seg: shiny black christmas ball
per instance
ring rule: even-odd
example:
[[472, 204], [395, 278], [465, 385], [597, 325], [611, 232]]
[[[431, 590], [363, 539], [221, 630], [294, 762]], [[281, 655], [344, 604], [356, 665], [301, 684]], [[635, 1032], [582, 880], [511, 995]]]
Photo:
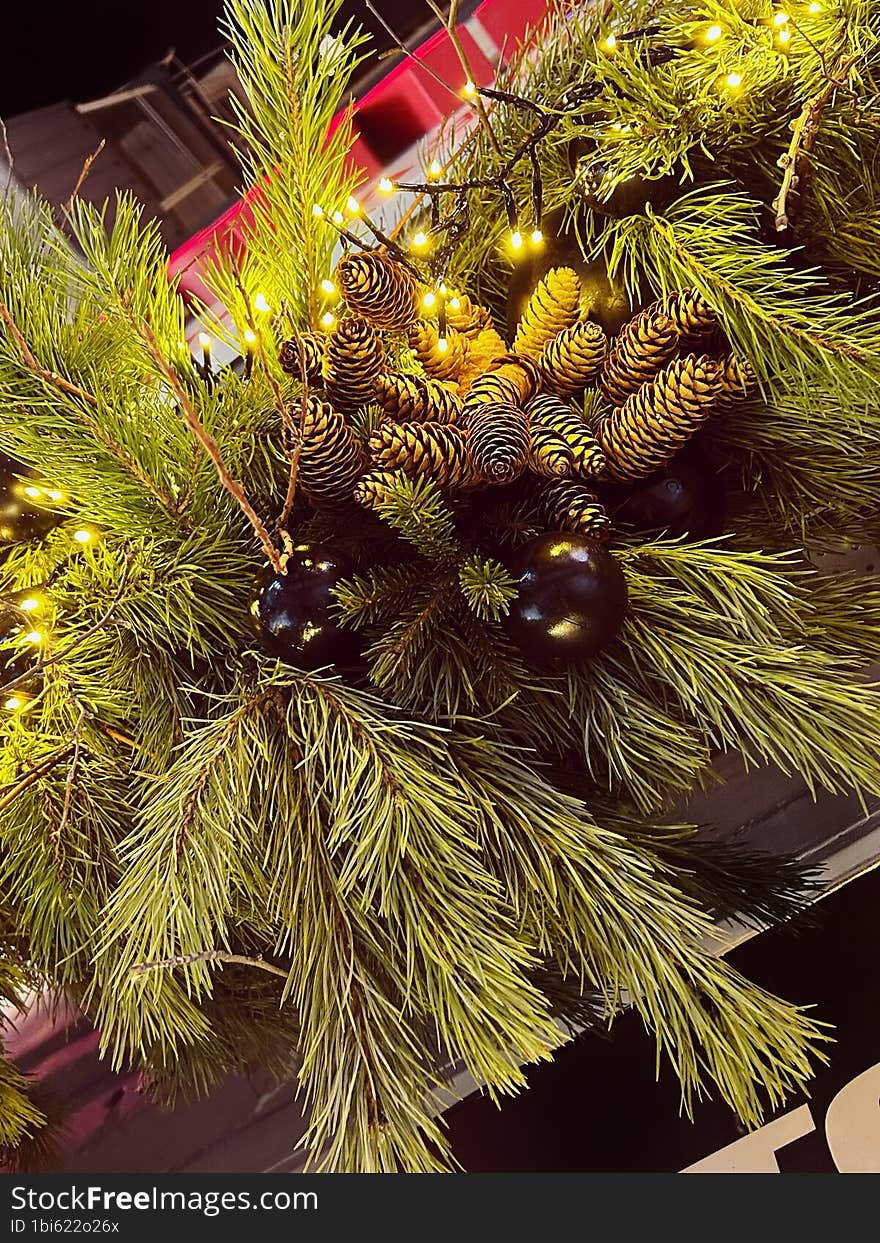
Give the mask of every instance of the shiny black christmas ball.
[[333, 589], [339, 581], [353, 574], [353, 566], [349, 559], [328, 545], [298, 545], [289, 558], [283, 574], [268, 569], [261, 582], [251, 608], [264, 650], [285, 662], [302, 669], [314, 669], [333, 664], [343, 664], [355, 658], [359, 649], [360, 634], [342, 626], [336, 616]]
[[618, 634], [626, 613], [627, 589], [624, 575], [616, 559], [601, 542], [576, 534], [550, 532], [533, 538], [514, 552], [506, 563], [519, 584], [518, 593], [502, 623], [507, 634], [527, 657], [538, 663], [568, 664], [578, 662], [598, 652]]
[[679, 458], [616, 499], [608, 498], [614, 526], [621, 530], [642, 533], [663, 532], [672, 537], [684, 536], [697, 541], [721, 534], [725, 516], [724, 488], [707, 464], [695, 459]]

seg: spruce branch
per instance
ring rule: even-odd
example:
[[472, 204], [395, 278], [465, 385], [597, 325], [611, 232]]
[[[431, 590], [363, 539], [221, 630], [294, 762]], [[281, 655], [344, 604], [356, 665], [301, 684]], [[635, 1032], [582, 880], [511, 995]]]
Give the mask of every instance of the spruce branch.
[[60, 748], [34, 765], [0, 798], [0, 812], [5, 811], [16, 799], [21, 794], [50, 773], [55, 767], [69, 757], [73, 751], [73, 743]]
[[124, 547], [123, 567], [114, 597], [105, 611], [94, 624], [58, 652], [40, 660], [28, 670], [0, 687], [0, 694], [4, 694], [29, 681], [41, 673], [48, 667], [66, 661], [78, 649], [96, 634], [102, 631], [116, 611], [124, 596], [135, 554], [135, 548], [127, 543]]
[[[101, 445], [116, 458], [142, 487], [151, 493], [170, 514], [176, 514], [176, 503], [169, 493], [147, 474], [135, 458], [102, 427], [98, 421], [89, 417], [77, 405], [72, 407], [76, 413], [79, 420]], [[21, 352], [25, 367], [47, 384], [77, 399], [92, 409], [98, 410], [99, 403], [96, 397], [58, 373], [40, 365], [6, 305], [0, 301], [0, 314]]]
[[459, 568], [459, 585], [469, 604], [480, 619], [497, 621], [508, 609], [517, 592], [517, 582], [497, 560], [482, 557], [475, 553], [463, 561]]
[[280, 556], [264, 524], [250, 502], [242, 484], [232, 476], [213, 436], [208, 432], [174, 369], [167, 360], [149, 323], [132, 320], [133, 325], [143, 340], [151, 357], [176, 397], [187, 425], [196, 439], [201, 443], [214, 465], [221, 483], [236, 501], [259, 539], [267, 558], [277, 572], [281, 572], [282, 565]]

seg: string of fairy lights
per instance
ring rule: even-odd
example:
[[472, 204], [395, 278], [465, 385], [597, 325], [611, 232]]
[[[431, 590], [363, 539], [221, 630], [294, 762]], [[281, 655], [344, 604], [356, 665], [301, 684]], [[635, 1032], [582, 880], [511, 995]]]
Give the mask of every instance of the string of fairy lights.
[[[561, 121], [602, 90], [598, 84], [586, 82], [570, 91], [554, 109], [515, 94], [468, 80], [459, 88], [444, 84], [465, 103], [480, 99], [533, 115], [535, 124], [493, 176], [444, 182], [448, 166], [435, 157], [425, 166], [423, 181], [397, 180], [383, 174], [373, 187], [379, 198], [389, 199], [402, 192], [427, 200], [429, 221], [419, 223], [403, 244], [386, 234], [353, 194], [342, 207], [329, 208], [315, 202], [312, 214], [335, 228], [343, 251], [353, 247], [363, 250], [381, 247], [411, 270], [425, 288], [422, 298], [423, 310], [438, 317], [439, 350], [447, 348], [446, 309], [458, 310], [460, 297], [449, 288], [448, 272], [456, 244], [469, 224], [468, 194], [481, 189], [499, 193], [507, 219], [506, 249], [513, 259], [522, 259], [544, 246], [543, 191], [537, 147]], [[789, 9], [777, 9], [767, 16], [737, 19], [752, 26], [766, 28], [771, 36], [768, 48], [786, 54], [794, 31], [801, 31], [809, 43], [806, 19], [819, 17], [826, 7], [818, 0], [807, 0]], [[657, 66], [675, 58], [679, 50], [653, 42], [663, 31], [658, 24], [627, 31], [613, 30], [599, 39], [597, 47], [606, 55], [614, 55], [622, 46], [644, 40], [648, 65]], [[318, 284], [323, 306], [317, 323], [327, 333], [336, 327], [339, 290], [329, 274]], [[525, 160], [531, 167], [530, 219], [524, 226], [510, 179], [512, 172]], [[736, 33], [718, 21], [708, 21], [692, 35], [703, 47], [721, 49]], [[721, 92], [733, 98], [749, 87], [744, 65], [716, 74], [716, 85]], [[250, 325], [239, 334], [245, 379], [251, 375], [258, 344], [258, 335]], [[201, 331], [196, 339], [200, 354], [199, 371], [205, 381], [213, 380], [212, 337]], [[273, 310], [264, 292], [256, 293], [251, 308], [257, 315], [267, 315]], [[619, 138], [632, 127], [613, 121], [609, 129]], [[444, 215], [441, 204], [452, 195], [454, 207]], [[360, 226], [369, 231], [370, 241], [355, 231]]]
[[[344, 208], [327, 209], [319, 203], [313, 204], [314, 217], [326, 220], [337, 231], [343, 251], [355, 246], [362, 250], [382, 247], [413, 272], [423, 285], [422, 308], [438, 317], [438, 349], [447, 350], [446, 310], [458, 311], [461, 297], [446, 282], [455, 246], [469, 223], [469, 196], [474, 190], [494, 191], [500, 196], [508, 222], [507, 250], [516, 259], [544, 245], [543, 194], [538, 146], [565, 117], [602, 91], [598, 83], [586, 83], [570, 90], [555, 109], [497, 88], [479, 86], [468, 79], [457, 92], [464, 102], [481, 98], [500, 106], [509, 106], [533, 117], [535, 122], [494, 176], [443, 181], [448, 165], [433, 157], [425, 168], [423, 181], [397, 181], [383, 174], [374, 188], [382, 199], [404, 192], [427, 200], [429, 221], [418, 224], [403, 246], [371, 219], [356, 196], [349, 196]], [[45, 650], [52, 636], [36, 619], [49, 608], [44, 591], [35, 588], [5, 601], [33, 626], [20, 625], [12, 649], [33, 653]], [[15, 495], [0, 516], [0, 540], [9, 542], [16, 538], [13, 520], [24, 504], [59, 506], [67, 499], [61, 489], [31, 481], [17, 481], [12, 490]], [[796, 17], [783, 8], [751, 23], [768, 28], [774, 50], [786, 53], [794, 30], [804, 33], [803, 20], [823, 13], [821, 0], [798, 4]], [[603, 53], [613, 56], [623, 44], [646, 40], [648, 64], [659, 65], [678, 55], [677, 49], [650, 44], [662, 28], [653, 25], [632, 31], [611, 31], [598, 42]], [[239, 334], [245, 379], [250, 377], [260, 344], [259, 321], [274, 312], [267, 294], [257, 291], [252, 300], [250, 324]], [[509, 177], [521, 162], [528, 162], [531, 170], [530, 218], [525, 227]], [[324, 304], [318, 321], [327, 333], [336, 326], [339, 291], [331, 275], [320, 280], [319, 291]], [[203, 330], [196, 337], [199, 352], [198, 373], [207, 384], [215, 382], [212, 336]], [[717, 21], [708, 23], [693, 36], [708, 48], [720, 48], [733, 32]], [[734, 67], [717, 76], [718, 89], [733, 95], [748, 88], [744, 67]], [[18, 686], [2, 700], [2, 708], [13, 714], [27, 710], [35, 697]], [[97, 528], [81, 525], [69, 531], [73, 547], [85, 548], [102, 537]], [[354, 230], [361, 225], [373, 236], [369, 243]], [[444, 216], [442, 203], [452, 195], [454, 205]], [[191, 346], [183, 340], [179, 347], [192, 358]], [[611, 129], [627, 129], [619, 123]]]

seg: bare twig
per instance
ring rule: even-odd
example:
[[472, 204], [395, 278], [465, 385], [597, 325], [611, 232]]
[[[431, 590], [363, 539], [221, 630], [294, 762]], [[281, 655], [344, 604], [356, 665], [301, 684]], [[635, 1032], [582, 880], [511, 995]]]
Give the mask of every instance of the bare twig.
[[18, 781], [0, 800], [0, 813], [14, 802], [17, 797], [32, 785], [45, 776], [70, 755], [73, 749], [73, 744], [68, 744], [43, 759], [24, 774]]
[[194, 436], [201, 442], [215, 466], [222, 485], [235, 499], [260, 541], [268, 559], [277, 571], [281, 572], [281, 563], [279, 555], [264, 524], [249, 501], [241, 483], [233, 478], [221, 454], [217, 443], [204, 426], [189, 396], [183, 387], [177, 374], [164, 355], [150, 326], [145, 323], [135, 323], [135, 327], [144, 341], [151, 356], [170, 386], [180, 406], [184, 419]]
[[97, 621], [62, 650], [54, 655], [38, 661], [32, 668], [0, 687], [0, 695], [5, 693], [32, 679], [49, 666], [63, 662], [74, 651], [106, 625], [122, 598], [127, 582], [132, 562], [135, 554], [133, 548], [126, 546], [124, 567], [114, 598], [104, 613]]
[[[465, 49], [457, 28], [459, 5], [459, 0], [451, 0], [449, 13], [446, 18], [433, 0], [426, 0], [428, 6], [445, 28], [465, 74], [467, 82], [475, 82], [474, 75]], [[480, 122], [495, 153], [500, 157], [502, 152], [482, 100], [478, 94], [472, 99]]]
[[106, 140], [102, 138], [97, 148], [86, 158], [70, 196], [62, 207], [62, 211], [65, 216], [69, 215], [83, 185], [90, 173], [92, 166], [103, 150], [106, 144]]
[[56, 858], [60, 855], [61, 845], [61, 838], [68, 823], [73, 803], [73, 795], [80, 762], [82, 739], [81, 732], [86, 713], [85, 707], [81, 705], [79, 718], [74, 728], [71, 759], [65, 783], [64, 797], [61, 817], [57, 826], [53, 832]]
[[365, 0], [365, 6], [381, 25], [394, 42], [398, 50], [411, 60], [460, 102], [460, 92], [439, 76], [432, 67], [418, 58], [406, 45], [371, 2], [371, 0]]
[[2, 141], [4, 153], [8, 168], [7, 176], [4, 188], [4, 201], [7, 199], [12, 185], [14, 174], [14, 159], [9, 142], [7, 129], [4, 118], [0, 117], [0, 137], [2, 137]]
[[197, 962], [213, 962], [251, 966], [282, 978], [287, 979], [289, 972], [259, 957], [252, 957], [215, 950], [208, 950], [134, 965], [130, 969], [131, 974], [142, 974], [152, 970], [178, 967]]
[[[0, 302], [0, 315], [18, 346], [27, 369], [46, 383], [80, 400], [93, 411], [99, 408], [99, 402], [95, 396], [59, 374], [40, 365], [6, 305]], [[169, 513], [176, 514], [175, 500], [146, 473], [134, 457], [94, 420], [80, 413], [80, 420], [99, 443], [120, 462], [139, 484], [155, 496]]]
[[780, 190], [772, 205], [775, 215], [775, 229], [781, 232], [791, 225], [793, 207], [788, 200], [803, 194], [803, 182], [807, 174], [807, 161], [817, 139], [823, 111], [835, 90], [845, 85], [849, 71], [860, 58], [862, 53], [856, 53], [846, 60], [835, 76], [831, 76], [822, 90], [805, 103], [799, 117], [791, 123], [792, 137], [787, 151], [779, 158], [778, 166], [784, 170]]

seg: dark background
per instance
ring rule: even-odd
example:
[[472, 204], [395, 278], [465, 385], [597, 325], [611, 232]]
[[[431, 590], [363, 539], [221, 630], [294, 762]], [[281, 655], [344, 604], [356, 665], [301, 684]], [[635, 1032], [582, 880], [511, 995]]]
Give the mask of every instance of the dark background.
[[[555, 1062], [529, 1072], [530, 1090], [497, 1108], [485, 1098], [473, 1095], [446, 1114], [453, 1148], [458, 1161], [470, 1172], [676, 1172], [740, 1138], [746, 1131], [725, 1106], [711, 1101], [698, 1106], [693, 1124], [680, 1117], [677, 1083], [667, 1069], [657, 1084], [654, 1078], [654, 1044], [632, 1013], [615, 1024], [613, 1041], [587, 1036], [557, 1055]], [[813, 927], [775, 930], [755, 938], [729, 955], [729, 960], [750, 979], [791, 1001], [815, 1005], [814, 1016], [834, 1025], [835, 1043], [828, 1046], [830, 1066], [819, 1069], [809, 1097], [792, 1097], [778, 1114], [808, 1103], [817, 1129], [777, 1152], [780, 1172], [836, 1172], [823, 1134], [826, 1107], [841, 1088], [880, 1059], [880, 960], [877, 953], [877, 912], [880, 907], [880, 869], [876, 869], [818, 904], [810, 913]]]
[[[217, 27], [223, 8], [222, 0], [108, 0], [17, 0], [3, 7], [2, 50], [3, 69], [0, 75], [0, 116], [10, 116], [68, 99], [81, 103], [115, 89], [173, 48], [186, 64], [221, 45]], [[404, 36], [435, 19], [422, 0], [372, 0], [398, 34]], [[342, 18], [355, 17], [362, 26], [375, 34], [377, 50], [388, 49], [390, 40], [361, 2], [344, 4]], [[464, 13], [475, 7], [463, 5]]]

